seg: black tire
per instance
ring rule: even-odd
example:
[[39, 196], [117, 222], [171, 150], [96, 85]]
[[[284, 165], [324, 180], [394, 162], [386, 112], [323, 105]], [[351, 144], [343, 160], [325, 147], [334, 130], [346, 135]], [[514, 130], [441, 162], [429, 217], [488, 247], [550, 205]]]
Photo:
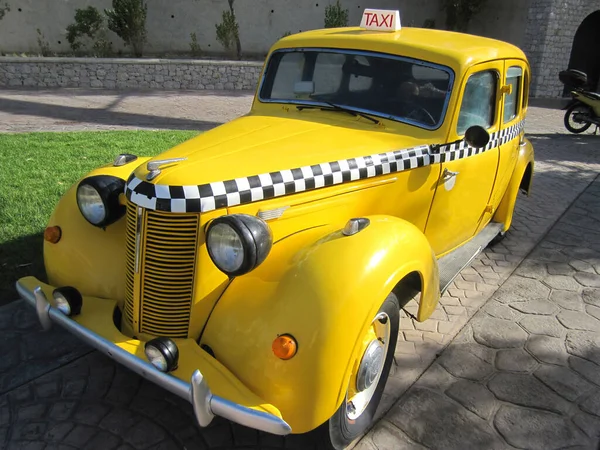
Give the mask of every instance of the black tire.
[[399, 313], [400, 307], [396, 294], [390, 293], [382, 305], [377, 314], [384, 313], [388, 315], [391, 325], [389, 343], [383, 368], [373, 396], [363, 413], [355, 421], [350, 421], [346, 414], [347, 408], [347, 400], [345, 400], [332, 417], [315, 431], [318, 436], [319, 450], [343, 450], [357, 438], [365, 433], [372, 424], [374, 416], [380, 401], [391, 367], [393, 363], [399, 328]]
[[578, 123], [572, 120], [573, 113], [587, 112], [589, 115], [591, 112], [591, 108], [581, 103], [576, 103], [568, 108], [565, 114], [564, 119], [564, 124], [567, 130], [573, 133], [577, 134], [585, 132], [592, 125], [591, 122], [583, 123]]

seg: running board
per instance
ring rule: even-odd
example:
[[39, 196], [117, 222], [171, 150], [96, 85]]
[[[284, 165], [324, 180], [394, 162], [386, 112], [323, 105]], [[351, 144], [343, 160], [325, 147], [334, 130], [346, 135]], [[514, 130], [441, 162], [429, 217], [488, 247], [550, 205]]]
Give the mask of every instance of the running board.
[[478, 234], [467, 243], [439, 259], [438, 262], [440, 281], [440, 290], [442, 295], [462, 270], [471, 264], [471, 263], [478, 255], [503, 229], [503, 224], [499, 223], [491, 222], [478, 233]]

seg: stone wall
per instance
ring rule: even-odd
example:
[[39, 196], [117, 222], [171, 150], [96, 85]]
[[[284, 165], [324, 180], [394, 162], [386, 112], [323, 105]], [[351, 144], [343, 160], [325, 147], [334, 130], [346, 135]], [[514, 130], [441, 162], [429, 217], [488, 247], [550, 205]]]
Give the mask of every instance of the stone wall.
[[561, 97], [564, 87], [558, 78], [558, 73], [567, 68], [576, 31], [586, 17], [593, 12], [600, 9], [600, 3], [596, 0], [530, 0], [525, 38], [522, 47], [529, 59], [532, 69], [532, 85], [531, 94], [535, 97]]
[[51, 58], [18, 58], [0, 57], [0, 87], [69, 87], [118, 89], [127, 88], [182, 89], [224, 89], [228, 90], [255, 89], [262, 67], [262, 63], [256, 62], [238, 61], [122, 59]]

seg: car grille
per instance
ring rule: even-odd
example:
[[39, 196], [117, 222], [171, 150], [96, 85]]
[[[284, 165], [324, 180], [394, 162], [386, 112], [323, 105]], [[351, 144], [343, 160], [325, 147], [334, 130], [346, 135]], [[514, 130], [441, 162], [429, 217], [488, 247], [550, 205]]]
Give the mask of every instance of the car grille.
[[[139, 215], [136, 205], [129, 203], [127, 209], [126, 286], [126, 296], [124, 308], [125, 318], [135, 330], [152, 335], [179, 338], [187, 337], [193, 293], [193, 289], [198, 232], [199, 215], [166, 213], [143, 209]], [[136, 232], [139, 228], [141, 232], [139, 258], [139, 277], [135, 278], [136, 260]], [[141, 228], [137, 223], [141, 220]], [[139, 304], [135, 304], [137, 297]]]

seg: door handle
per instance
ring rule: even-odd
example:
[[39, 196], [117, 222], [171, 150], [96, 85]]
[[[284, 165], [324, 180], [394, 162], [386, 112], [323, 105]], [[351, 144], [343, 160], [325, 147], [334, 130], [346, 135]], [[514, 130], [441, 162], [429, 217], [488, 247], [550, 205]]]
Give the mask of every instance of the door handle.
[[447, 181], [454, 177], [456, 177], [459, 173], [460, 172], [455, 172], [449, 171], [446, 167], [442, 175], [442, 179], [445, 181]]

